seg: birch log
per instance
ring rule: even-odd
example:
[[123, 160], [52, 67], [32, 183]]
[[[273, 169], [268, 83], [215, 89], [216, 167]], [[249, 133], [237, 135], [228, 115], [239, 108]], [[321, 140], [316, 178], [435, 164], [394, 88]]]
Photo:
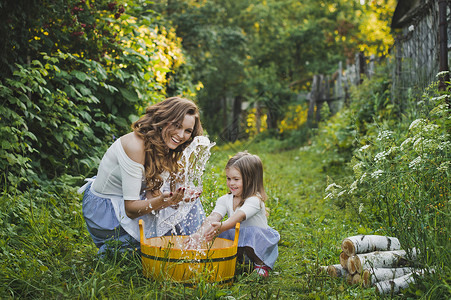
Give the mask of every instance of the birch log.
[[357, 273], [353, 275], [351, 283], [353, 285], [359, 284], [361, 281], [361, 275]]
[[339, 258], [340, 265], [345, 269], [347, 269], [348, 262], [349, 256], [347, 255], [343, 252], [341, 252]]
[[379, 268], [365, 269], [362, 274], [362, 281], [364, 286], [367, 287], [374, 285], [379, 282], [390, 280], [400, 277], [413, 272], [414, 270], [413, 268], [405, 267], [399, 268]]
[[[364, 269], [379, 268], [384, 268], [397, 267], [406, 263], [407, 261], [407, 255], [405, 250], [394, 250], [392, 251], [378, 251], [369, 253], [361, 254], [357, 254], [348, 259], [348, 263], [347, 268], [349, 273], [353, 274], [357, 272], [358, 273], [362, 273]], [[415, 259], [416, 257], [416, 252], [414, 248], [411, 252], [412, 258]]]
[[385, 251], [400, 250], [401, 246], [399, 240], [394, 237], [383, 236], [377, 235], [359, 235], [353, 236], [344, 239], [341, 245], [341, 248], [344, 253], [350, 257], [356, 254], [366, 253], [370, 252], [379, 251]]
[[346, 280], [349, 285], [352, 285], [359, 284], [361, 280], [361, 278], [360, 274], [350, 274], [348, 273], [347, 277], [346, 275]]
[[348, 274], [347, 270], [344, 268], [343, 268], [341, 264], [334, 264], [336, 265], [331, 265], [327, 267], [327, 273], [332, 277], [346, 277]]
[[376, 283], [376, 291], [380, 294], [386, 294], [393, 293], [393, 295], [397, 294], [403, 289], [408, 288], [409, 284], [414, 282], [414, 280], [413, 273], [409, 273], [409, 274], [390, 280], [379, 282]]

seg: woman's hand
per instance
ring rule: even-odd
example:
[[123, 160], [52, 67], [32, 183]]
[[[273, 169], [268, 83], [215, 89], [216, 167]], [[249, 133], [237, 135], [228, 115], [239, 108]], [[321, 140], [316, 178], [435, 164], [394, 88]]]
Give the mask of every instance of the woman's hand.
[[[201, 195], [202, 191], [202, 189], [201, 188], [191, 187], [186, 187], [184, 188], [179, 188], [178, 190], [182, 189], [184, 191], [184, 195], [182, 200], [185, 202], [191, 202], [197, 199]], [[177, 201], [177, 204], [171, 204], [170, 207], [174, 208], [172, 209], [177, 209], [179, 205]]]
[[182, 188], [178, 188], [175, 192], [165, 192], [161, 194], [161, 198], [163, 202], [163, 204], [161, 208], [164, 208], [170, 206], [175, 208], [178, 207], [179, 202], [185, 199], [185, 190], [187, 189], [180, 187]]
[[172, 192], [164, 193], [163, 196], [164, 197], [163, 201], [169, 205], [169, 206], [176, 205], [185, 198], [185, 188], [180, 188], [175, 191], [176, 192]]
[[202, 192], [202, 188], [192, 187], [186, 187], [185, 190], [185, 195], [183, 200], [186, 202], [190, 202], [196, 200], [200, 196]]

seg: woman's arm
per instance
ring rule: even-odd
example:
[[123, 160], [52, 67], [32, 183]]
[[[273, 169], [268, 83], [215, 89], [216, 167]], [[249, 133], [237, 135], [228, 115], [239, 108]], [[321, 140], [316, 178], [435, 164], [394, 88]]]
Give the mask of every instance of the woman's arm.
[[150, 192], [146, 192], [147, 200], [125, 200], [124, 203], [126, 213], [129, 218], [133, 219], [138, 217], [167, 207], [172, 205], [176, 205], [183, 200], [184, 196], [184, 189], [179, 189], [175, 192], [165, 192], [160, 194], [156, 196]]
[[[125, 199], [124, 202], [125, 210], [128, 217], [133, 219], [138, 217], [164, 208], [169, 206], [178, 204], [183, 198], [184, 194], [184, 190], [180, 189], [173, 193], [169, 192], [162, 193], [153, 191], [146, 191], [146, 200], [129, 200]], [[121, 143], [125, 152], [128, 157], [139, 164], [144, 165], [145, 161], [145, 147], [144, 140], [133, 132], [131, 132], [121, 137]]]

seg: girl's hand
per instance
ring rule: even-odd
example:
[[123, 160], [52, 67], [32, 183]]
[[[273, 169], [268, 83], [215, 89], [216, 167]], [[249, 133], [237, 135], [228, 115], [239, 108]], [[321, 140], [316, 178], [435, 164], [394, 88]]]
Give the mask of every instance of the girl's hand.
[[187, 249], [199, 249], [201, 246], [202, 239], [202, 235], [199, 233], [194, 233], [186, 238], [183, 243], [184, 247]]
[[215, 237], [221, 233], [222, 222], [212, 222], [210, 227], [204, 234], [205, 240], [208, 242], [212, 241]]

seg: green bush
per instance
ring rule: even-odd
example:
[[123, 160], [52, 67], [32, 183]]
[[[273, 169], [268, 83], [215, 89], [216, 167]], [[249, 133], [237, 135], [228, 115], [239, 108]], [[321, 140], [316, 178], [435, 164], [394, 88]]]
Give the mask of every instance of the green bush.
[[395, 105], [394, 101], [391, 97], [391, 80], [390, 65], [386, 63], [378, 65], [374, 74], [370, 79], [367, 78], [359, 85], [351, 87], [351, 91], [349, 109], [352, 111], [353, 125], [360, 135], [365, 135], [374, 122], [378, 122], [392, 120], [395, 114], [399, 113], [399, 107]]
[[104, 140], [98, 139], [112, 128], [104, 121], [108, 121], [106, 114], [99, 108], [94, 106], [101, 102], [94, 94], [88, 85], [100, 85], [98, 75], [105, 71], [94, 61], [90, 65], [92, 71], [87, 74], [82, 70], [69, 72], [61, 70], [61, 65], [77, 62], [77, 57], [66, 54], [50, 57], [43, 52], [41, 60], [34, 60], [30, 66], [16, 65], [17, 69], [14, 73], [14, 77], [5, 79], [4, 83], [0, 83], [1, 91], [1, 97], [5, 99], [5, 103], [1, 108], [2, 114], [0, 135], [2, 142], [0, 153], [1, 160], [0, 167], [4, 172], [8, 183], [14, 186], [39, 182], [39, 179], [51, 178], [62, 173], [80, 171], [80, 164], [92, 165], [93, 161], [84, 159], [86, 149], [95, 149], [103, 144]]
[[[166, 94], [166, 86], [171, 85], [171, 90], [190, 92], [190, 88], [184, 89], [184, 83], [188, 81], [186, 77], [178, 83], [170, 82], [170, 74], [183, 64], [180, 40], [175, 36], [175, 32], [153, 24], [152, 15], [143, 17], [143, 8], [138, 5], [129, 4], [127, 10], [115, 2], [109, 3], [105, 1], [90, 3], [83, 1], [69, 1], [68, 6], [57, 3], [29, 3], [39, 7], [37, 15], [29, 15], [27, 21], [14, 9], [8, 26], [16, 26], [23, 22], [31, 28], [27, 38], [32, 40], [27, 62], [11, 55], [12, 62], [8, 62], [11, 73], [3, 72], [0, 82], [0, 98], [4, 100], [1, 107], [0, 130], [0, 168], [5, 175], [8, 188], [26, 189], [34, 184], [39, 185], [64, 174], [81, 175], [91, 175], [106, 147], [117, 137], [129, 131], [129, 126], [144, 110], [147, 105], [162, 100]], [[12, 36], [18, 44], [22, 42], [23, 36]], [[56, 12], [61, 15], [59, 19], [49, 17]], [[5, 46], [20, 47], [12, 42]]]

